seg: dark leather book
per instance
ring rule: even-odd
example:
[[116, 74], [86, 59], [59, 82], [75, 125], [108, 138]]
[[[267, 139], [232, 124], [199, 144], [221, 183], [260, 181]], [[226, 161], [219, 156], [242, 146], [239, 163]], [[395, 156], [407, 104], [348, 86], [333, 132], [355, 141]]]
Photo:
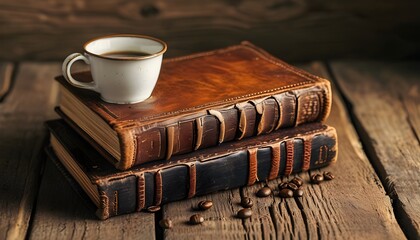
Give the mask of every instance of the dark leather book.
[[[174, 155], [183, 154], [234, 140], [239, 140], [252, 136], [261, 135], [283, 128], [292, 127], [311, 122], [321, 122], [327, 118], [331, 104], [331, 91], [329, 82], [287, 64], [248, 42], [218, 50], [165, 60], [163, 64], [159, 79], [151, 97], [144, 102], [124, 105], [113, 104], [102, 101], [97, 93], [73, 87], [67, 83], [63, 77], [57, 77], [62, 93], [59, 109], [117, 160], [114, 164], [116, 168], [124, 170], [136, 165], [156, 160], [169, 159]], [[91, 81], [90, 72], [75, 74], [77, 79]]]
[[85, 191], [97, 208], [97, 216], [101, 219], [106, 219], [113, 216], [140, 211], [149, 207], [222, 190], [230, 189], [253, 184], [259, 181], [271, 180], [281, 176], [326, 166], [337, 160], [337, 143], [336, 132], [334, 128], [317, 123], [307, 124], [297, 127], [274, 132], [270, 134], [245, 139], [241, 142], [235, 141], [224, 143], [217, 147], [208, 148], [187, 154], [175, 156], [168, 161], [163, 160], [149, 163], [124, 171], [117, 170], [107, 161], [78, 134], [62, 120], [47, 121], [51, 134], [51, 157], [59, 161], [71, 175]]

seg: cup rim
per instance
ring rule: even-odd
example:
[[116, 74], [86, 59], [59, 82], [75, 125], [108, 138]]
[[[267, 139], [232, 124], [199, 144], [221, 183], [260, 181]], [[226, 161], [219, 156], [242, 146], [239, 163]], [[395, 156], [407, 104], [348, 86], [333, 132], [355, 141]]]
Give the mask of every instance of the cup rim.
[[[130, 60], [134, 61], [135, 60], [140, 60], [152, 58], [161, 55], [165, 53], [167, 49], [167, 44], [163, 41], [157, 38], [145, 35], [135, 34], [109, 34], [111, 35], [107, 35], [94, 38], [86, 42], [83, 46], [84, 51], [88, 54], [97, 57], [105, 59], [114, 60], [128, 61]], [[116, 37], [130, 37], [148, 39], [155, 41], [159, 43], [163, 46], [162, 50], [156, 53], [145, 56], [131, 57], [121, 58], [120, 56], [119, 58], [100, 55], [91, 52], [86, 49], [87, 45], [88, 45], [93, 42], [102, 39], [110, 38], [114, 38]]]

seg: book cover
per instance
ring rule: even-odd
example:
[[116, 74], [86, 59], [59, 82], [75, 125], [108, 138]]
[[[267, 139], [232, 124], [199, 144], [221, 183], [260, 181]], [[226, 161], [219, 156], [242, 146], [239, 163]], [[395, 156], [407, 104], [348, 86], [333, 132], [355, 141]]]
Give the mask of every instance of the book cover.
[[247, 139], [240, 142], [236, 141], [221, 144], [220, 146], [199, 150], [193, 153], [175, 156], [170, 161], [159, 161], [146, 164], [124, 171], [118, 171], [69, 126], [63, 120], [47, 121], [51, 134], [51, 147], [48, 154], [58, 165], [62, 164], [69, 173], [85, 191], [97, 208], [97, 216], [101, 219], [106, 219], [113, 216], [140, 211], [149, 207], [222, 190], [230, 189], [253, 184], [259, 181], [271, 180], [281, 176], [326, 166], [337, 160], [337, 143], [336, 132], [334, 128], [317, 123], [309, 124]]
[[[311, 122], [321, 122], [327, 118], [331, 105], [331, 89], [328, 81], [293, 67], [270, 55], [263, 50], [247, 42], [241, 44], [213, 51], [165, 60], [162, 66], [160, 77], [151, 97], [144, 102], [124, 105], [113, 104], [102, 101], [97, 93], [73, 87], [65, 81], [63, 77], [58, 77], [62, 94], [60, 105], [61, 111], [116, 159], [115, 166], [124, 170], [136, 165], [156, 160], [169, 159], [174, 155], [183, 154], [234, 140], [241, 140], [251, 136], [261, 135], [283, 128], [292, 127]], [[91, 82], [90, 73], [86, 72], [73, 75], [78, 79]]]

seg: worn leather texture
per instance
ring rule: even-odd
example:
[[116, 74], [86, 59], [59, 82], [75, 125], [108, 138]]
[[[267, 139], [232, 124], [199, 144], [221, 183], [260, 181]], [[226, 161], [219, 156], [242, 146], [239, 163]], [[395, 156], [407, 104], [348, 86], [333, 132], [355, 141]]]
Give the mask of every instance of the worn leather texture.
[[46, 123], [50, 130], [89, 178], [93, 184], [97, 184], [100, 195], [101, 206], [98, 206], [97, 216], [102, 219], [114, 216], [143, 210], [148, 207], [218, 191], [254, 184], [258, 181], [272, 180], [278, 177], [312, 169], [323, 167], [337, 160], [337, 143], [336, 132], [334, 128], [317, 123], [307, 124], [301, 126], [246, 139], [240, 142], [236, 141], [221, 144], [220, 146], [198, 150], [193, 153], [175, 156], [169, 161], [159, 161], [142, 165], [126, 171], [118, 171], [78, 134], [62, 120], [57, 120]]
[[[144, 102], [124, 105], [113, 104], [102, 101], [97, 93], [73, 87], [61, 76], [56, 79], [88, 107], [110, 125], [118, 134], [122, 151], [121, 160], [116, 162], [116, 168], [127, 169], [135, 165], [155, 160], [168, 159], [175, 155], [214, 146], [220, 143], [268, 133], [280, 128], [296, 126], [309, 122], [321, 122], [327, 118], [331, 105], [331, 91], [329, 82], [287, 64], [248, 42], [213, 51], [165, 60], [162, 66], [160, 77], [151, 97]], [[74, 74], [75, 78], [86, 82], [91, 81], [90, 72]]]

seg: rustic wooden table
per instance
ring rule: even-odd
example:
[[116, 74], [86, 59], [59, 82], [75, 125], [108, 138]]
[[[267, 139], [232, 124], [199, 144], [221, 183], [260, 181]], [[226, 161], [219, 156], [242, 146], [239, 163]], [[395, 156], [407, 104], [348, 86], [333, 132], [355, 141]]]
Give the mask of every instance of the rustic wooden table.
[[[157, 213], [141, 213], [122, 216], [99, 222], [44, 154], [43, 149], [48, 142], [48, 134], [42, 123], [47, 119], [56, 118], [53, 109], [59, 97], [58, 87], [52, 78], [60, 73], [60, 62], [38, 62], [0, 63], [0, 239], [71, 239], [118, 239], [208, 239], [279, 239], [283, 238], [370, 239], [420, 239], [420, 149], [419, 145], [420, 125], [420, 62], [402, 62], [396, 63], [349, 61], [316, 62], [299, 66], [307, 70], [332, 80], [334, 99], [331, 115], [327, 123], [337, 128], [339, 136], [339, 158], [336, 164], [327, 168], [337, 176], [335, 180], [317, 185], [306, 184], [304, 198], [283, 200], [277, 197], [256, 198], [254, 194], [263, 184], [216, 193], [208, 196], [167, 204]], [[205, 213], [205, 223], [199, 226], [190, 226], [185, 223], [192, 213], [191, 206], [203, 199], [212, 199], [215, 206]], [[233, 217], [239, 208], [238, 202], [242, 196], [251, 196], [254, 200], [253, 215], [250, 219], [242, 220]], [[174, 229], [164, 231], [156, 223], [164, 217], [173, 219]], [[274, 187], [283, 180], [279, 179], [267, 184]], [[301, 177], [308, 181], [309, 173], [302, 173]]]

